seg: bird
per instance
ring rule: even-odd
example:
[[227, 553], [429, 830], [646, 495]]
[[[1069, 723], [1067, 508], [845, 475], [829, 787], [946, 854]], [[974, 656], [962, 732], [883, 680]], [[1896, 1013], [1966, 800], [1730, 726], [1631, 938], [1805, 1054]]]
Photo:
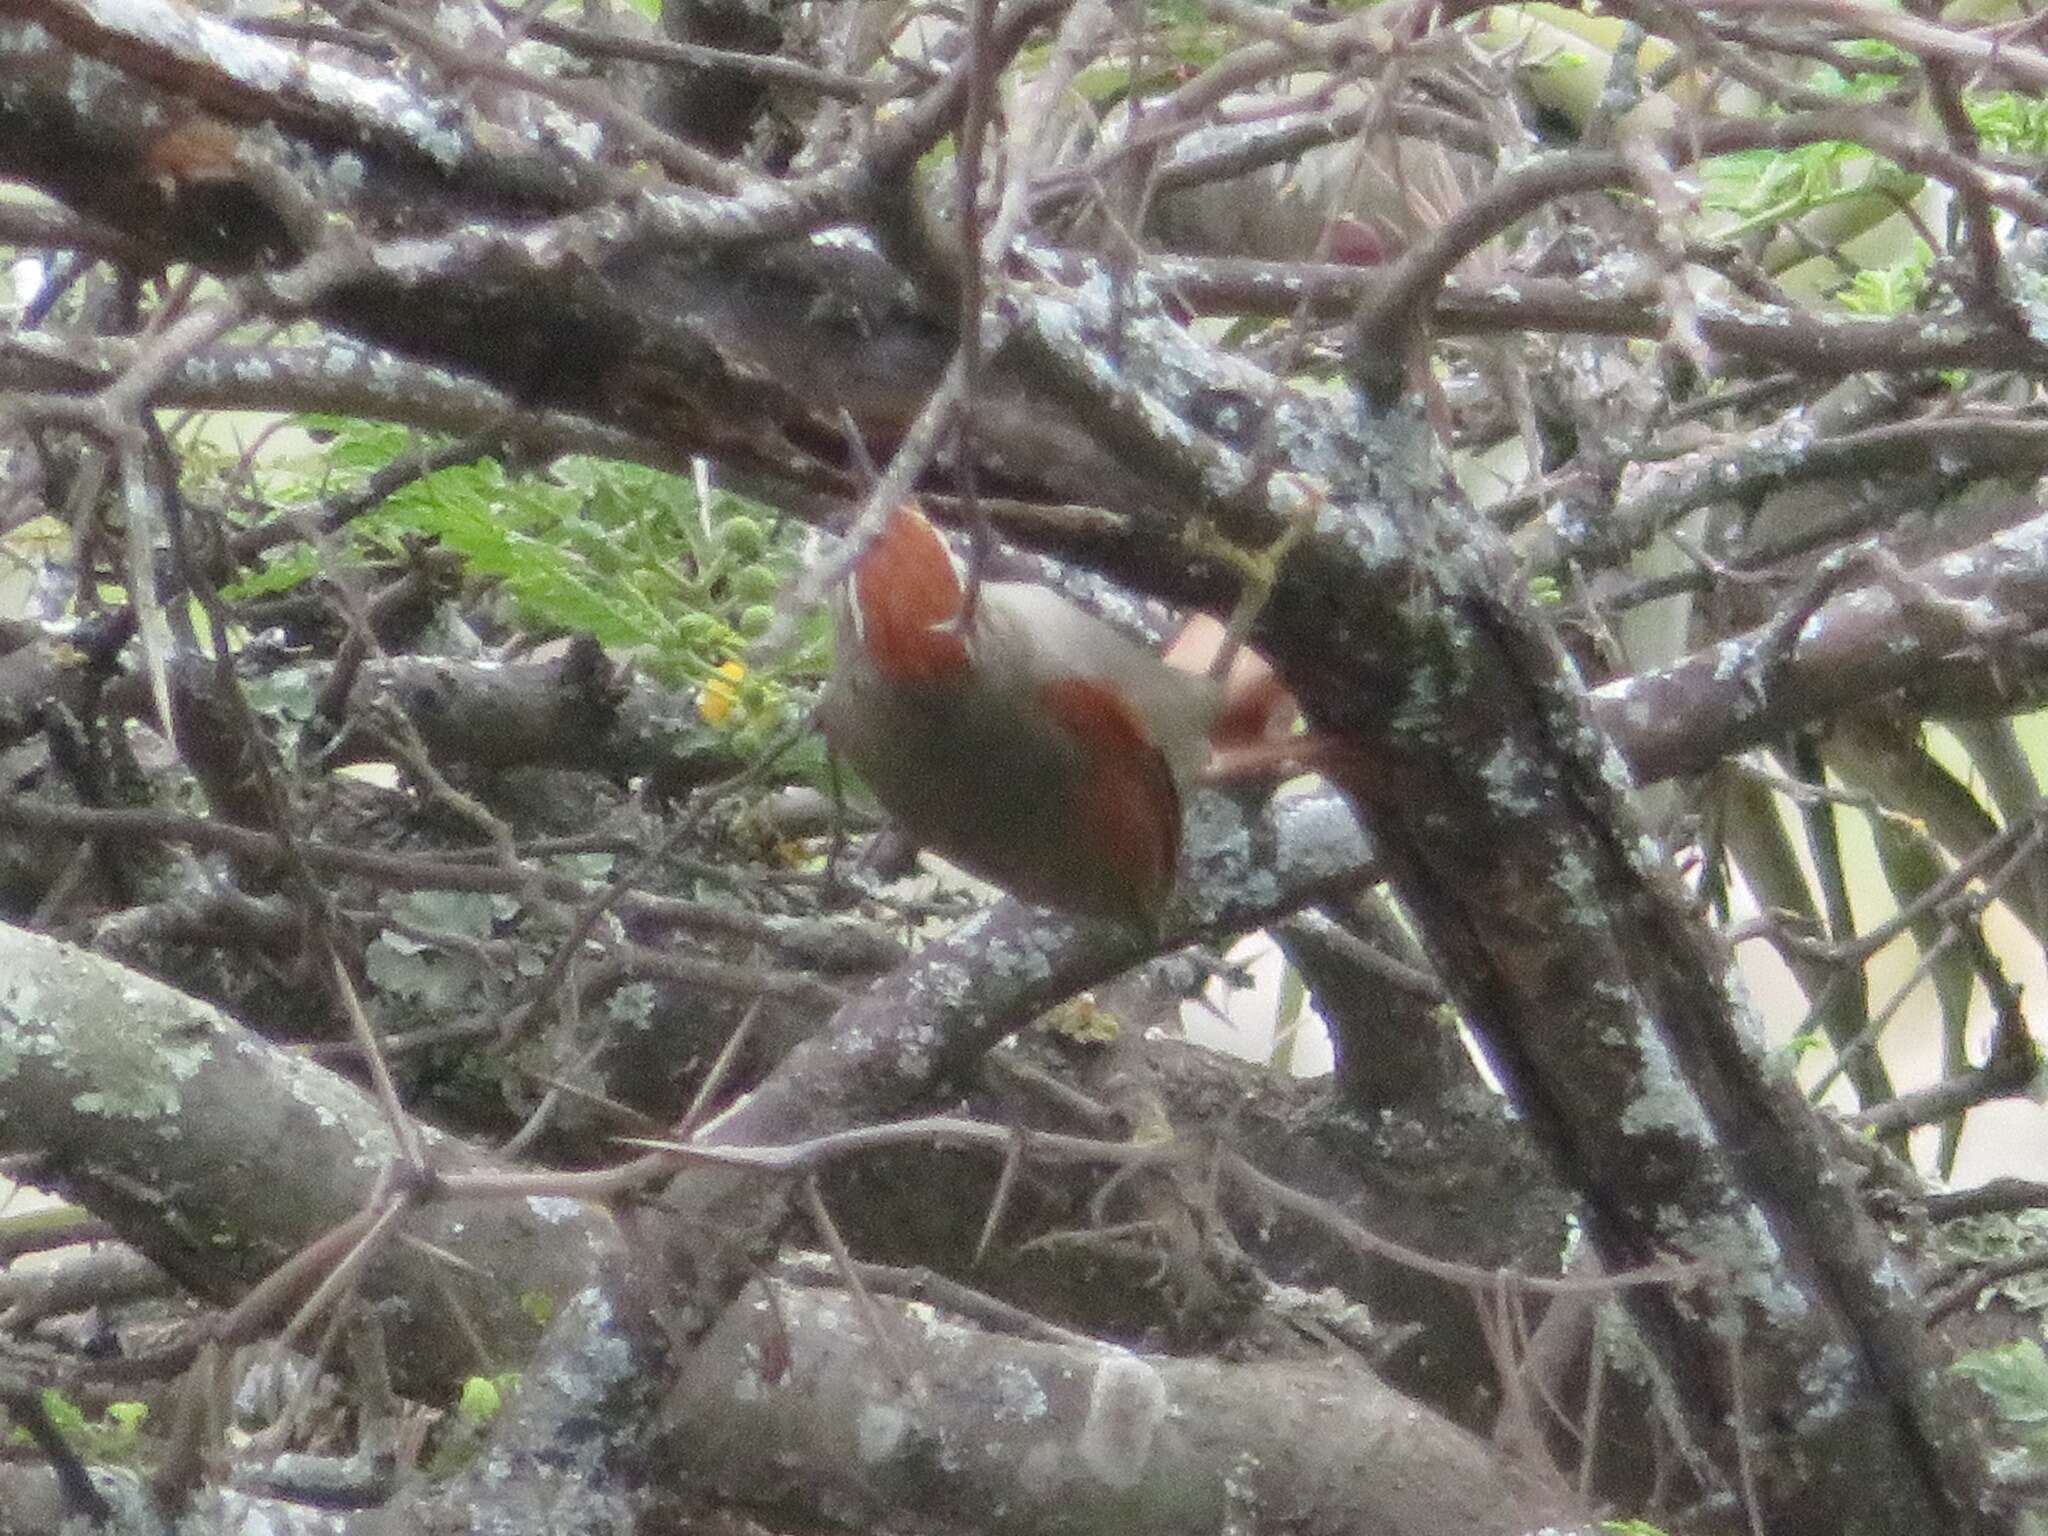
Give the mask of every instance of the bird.
[[1178, 878], [1184, 786], [1201, 777], [1221, 731], [1237, 739], [1269, 732], [1292, 708], [1269, 664], [1238, 648], [1222, 677], [1211, 675], [1225, 630], [1212, 618], [1182, 637], [1171, 662], [1047, 586], [1020, 581], [980, 581], [970, 614], [965, 574], [944, 539], [913, 501], [894, 506], [834, 597], [836, 650], [818, 717], [831, 750], [854, 768], [882, 806], [917, 843], [1025, 901], [1079, 916], [1113, 919], [1154, 932]]

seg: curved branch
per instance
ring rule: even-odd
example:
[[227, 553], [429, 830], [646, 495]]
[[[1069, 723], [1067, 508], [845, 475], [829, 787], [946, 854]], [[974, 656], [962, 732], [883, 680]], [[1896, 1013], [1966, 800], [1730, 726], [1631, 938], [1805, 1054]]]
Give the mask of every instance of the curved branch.
[[[283, 1261], [361, 1211], [399, 1152], [387, 1121], [364, 1092], [299, 1055], [278, 1049], [208, 1006], [111, 961], [10, 925], [0, 925], [0, 1123], [9, 1149], [39, 1151], [48, 1177], [199, 1296], [231, 1302]], [[478, 1368], [478, 1342], [495, 1358], [523, 1357], [540, 1335], [521, 1294], [538, 1293], [563, 1301], [591, 1283], [595, 1256], [617, 1238], [598, 1209], [567, 1202], [428, 1202], [408, 1217], [407, 1234], [458, 1258], [455, 1266], [410, 1243], [389, 1246], [362, 1278], [365, 1296], [405, 1300], [390, 1312], [391, 1358], [405, 1390], [430, 1398], [443, 1396]], [[481, 1170], [489, 1165], [460, 1142], [422, 1130], [430, 1158], [441, 1171]]]
[[2007, 529], [1980, 545], [1838, 596], [1820, 605], [1786, 638], [1772, 624], [1727, 639], [1663, 668], [1606, 683], [1591, 695], [1595, 715], [1617, 742], [1640, 782], [1700, 772], [1725, 755], [1770, 739], [1785, 730], [1906, 686], [1941, 681], [1942, 667], [1996, 680], [2007, 645], [2048, 624], [2048, 515]]

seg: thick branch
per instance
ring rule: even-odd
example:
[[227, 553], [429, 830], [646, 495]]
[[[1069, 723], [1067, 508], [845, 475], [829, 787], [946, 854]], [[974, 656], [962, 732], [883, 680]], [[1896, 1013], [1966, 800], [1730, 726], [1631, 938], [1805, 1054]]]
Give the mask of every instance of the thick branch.
[[1618, 743], [1639, 781], [1702, 772], [1725, 755], [1773, 738], [1788, 729], [1910, 685], [1937, 688], [1952, 674], [1973, 674], [2010, 698], [2030, 668], [2002, 666], [2005, 648], [2048, 622], [2048, 515], [2015, 526], [1972, 548], [1834, 597], [1817, 607], [1785, 645], [1772, 624], [1727, 639], [1663, 668], [1610, 682], [1592, 695], [1595, 715]]
[[[51, 1179], [197, 1294], [229, 1303], [295, 1252], [359, 1212], [398, 1153], [389, 1128], [370, 1099], [342, 1078], [275, 1047], [201, 1003], [98, 956], [12, 926], [0, 925], [0, 1119], [8, 1150], [39, 1152]], [[475, 1340], [495, 1359], [520, 1358], [540, 1334], [520, 1295], [538, 1292], [562, 1302], [590, 1282], [595, 1254], [613, 1240], [609, 1220], [593, 1208], [567, 1202], [429, 1202], [410, 1216], [406, 1233], [458, 1257], [457, 1267], [403, 1242], [387, 1249], [363, 1277], [366, 1296], [406, 1298], [389, 1313], [393, 1359], [407, 1389], [431, 1398], [451, 1391], [479, 1368]], [[434, 1164], [442, 1173], [482, 1169], [487, 1164], [461, 1143], [423, 1131]]]
[[[1262, 1529], [1277, 1517], [1338, 1536], [1416, 1536], [1452, 1530], [1508, 1536], [1541, 1526], [1572, 1533], [1593, 1526], [1478, 1441], [1427, 1413], [1359, 1367], [1332, 1362], [1229, 1364], [1141, 1357], [1117, 1349], [995, 1339], [925, 1310], [885, 1304], [881, 1317], [915, 1376], [899, 1383], [858, 1310], [836, 1293], [779, 1288], [776, 1300], [749, 1297], [695, 1353], [666, 1409], [665, 1429], [728, 1495], [760, 1508], [812, 1515], [821, 1507], [858, 1526], [918, 1512], [949, 1530], [970, 1509], [973, 1529], [1044, 1530], [1054, 1523], [1145, 1536], [1237, 1528]], [[779, 1372], [761, 1369], [761, 1339], [785, 1327], [792, 1347]]]

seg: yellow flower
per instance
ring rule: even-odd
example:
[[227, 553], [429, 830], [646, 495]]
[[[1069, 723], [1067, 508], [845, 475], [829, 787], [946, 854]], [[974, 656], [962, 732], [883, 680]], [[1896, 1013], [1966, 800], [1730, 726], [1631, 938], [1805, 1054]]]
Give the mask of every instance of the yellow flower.
[[736, 659], [721, 663], [700, 690], [698, 704], [699, 714], [706, 724], [716, 727], [725, 724], [737, 706], [738, 684], [746, 675], [745, 665]]

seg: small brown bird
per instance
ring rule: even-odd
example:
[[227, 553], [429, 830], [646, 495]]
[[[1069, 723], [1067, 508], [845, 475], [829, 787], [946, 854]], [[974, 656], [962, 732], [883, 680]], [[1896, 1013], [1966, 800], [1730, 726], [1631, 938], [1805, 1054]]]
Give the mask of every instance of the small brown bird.
[[915, 505], [900, 505], [856, 564], [837, 605], [837, 656], [819, 716], [831, 747], [855, 767], [887, 810], [916, 841], [1023, 899], [1070, 912], [1153, 926], [1174, 886], [1181, 848], [1181, 785], [1203, 772], [1219, 722], [1235, 737], [1267, 733], [1292, 707], [1269, 666], [1242, 652], [1224, 682], [1206, 674], [1222, 635], [1214, 620], [1179, 646], [1180, 664], [1171, 664], [1048, 588], [1030, 583], [984, 581], [970, 623], [962, 625], [963, 575], [944, 541]]

